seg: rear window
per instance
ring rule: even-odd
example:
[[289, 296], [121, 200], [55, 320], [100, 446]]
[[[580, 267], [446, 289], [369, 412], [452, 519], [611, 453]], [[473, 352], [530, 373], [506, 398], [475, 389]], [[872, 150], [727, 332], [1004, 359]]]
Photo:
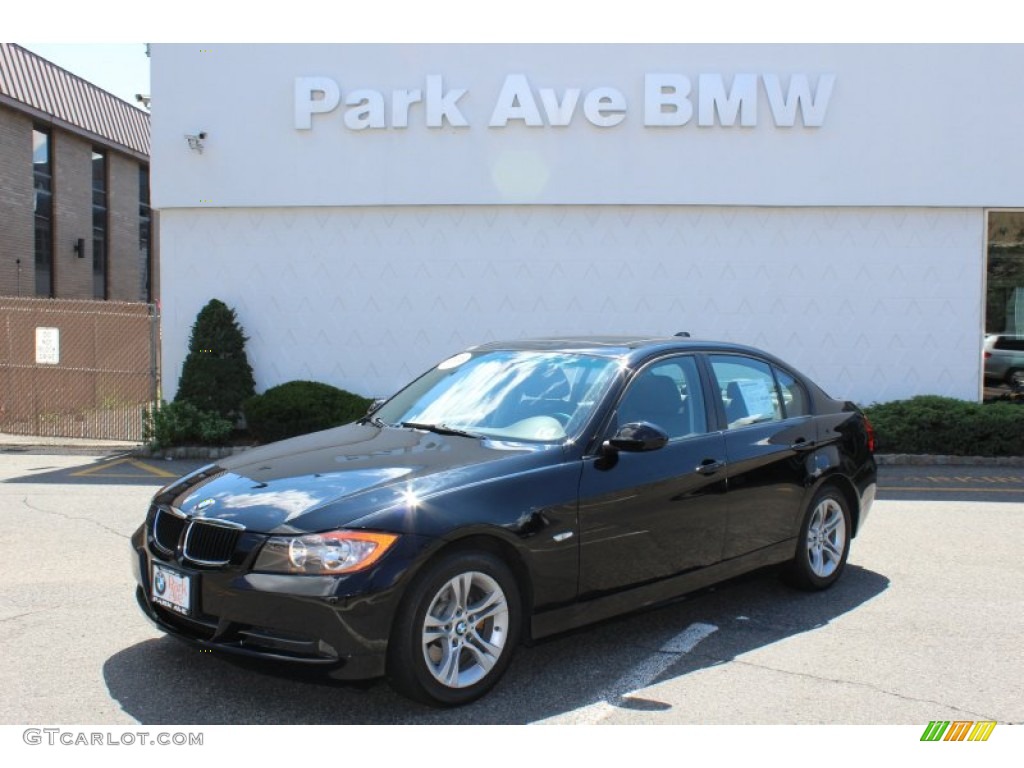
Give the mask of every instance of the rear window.
[[807, 415], [811, 413], [808, 394], [801, 383], [796, 380], [794, 376], [779, 368], [775, 368], [776, 377], [783, 399], [783, 405], [786, 417], [790, 418]]

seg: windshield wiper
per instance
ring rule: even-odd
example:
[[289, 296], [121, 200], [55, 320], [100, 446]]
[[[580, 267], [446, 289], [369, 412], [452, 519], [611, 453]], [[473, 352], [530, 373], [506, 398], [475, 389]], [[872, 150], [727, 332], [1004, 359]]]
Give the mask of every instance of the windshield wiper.
[[448, 426], [444, 424], [433, 424], [407, 421], [399, 423], [401, 427], [429, 431], [439, 434], [461, 436], [473, 438], [478, 438], [482, 436], [466, 430]]
[[368, 423], [379, 428], [384, 428], [390, 426], [382, 420], [379, 416], [373, 415], [368, 415], [359, 420], [359, 422], [364, 424]]

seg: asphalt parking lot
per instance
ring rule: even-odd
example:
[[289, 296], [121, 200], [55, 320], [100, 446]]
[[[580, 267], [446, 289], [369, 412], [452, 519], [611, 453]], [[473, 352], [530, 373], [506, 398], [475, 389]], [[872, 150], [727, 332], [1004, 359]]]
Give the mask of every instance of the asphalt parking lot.
[[811, 595], [790, 591], [771, 570], [760, 572], [664, 606], [519, 649], [508, 675], [490, 696], [465, 708], [443, 711], [411, 704], [379, 681], [364, 685], [334, 683], [263, 666], [242, 666], [163, 637], [143, 617], [134, 602], [127, 543], [156, 487], [199, 463], [4, 448], [0, 452], [0, 681], [0, 724], [568, 724], [926, 724], [934, 720], [992, 720], [1001, 723], [1024, 723], [1024, 657], [1019, 650], [1024, 631], [1024, 562], [1024, 469], [1008, 467], [882, 467], [880, 497], [861, 536], [854, 541], [848, 572], [832, 591]]

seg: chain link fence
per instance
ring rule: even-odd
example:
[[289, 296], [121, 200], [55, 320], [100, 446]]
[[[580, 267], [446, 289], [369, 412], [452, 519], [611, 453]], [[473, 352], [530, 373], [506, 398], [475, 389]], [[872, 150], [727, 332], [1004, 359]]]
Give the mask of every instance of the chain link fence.
[[143, 437], [143, 412], [158, 398], [159, 318], [155, 305], [97, 301], [0, 297], [0, 433], [53, 437], [65, 437], [141, 441]]

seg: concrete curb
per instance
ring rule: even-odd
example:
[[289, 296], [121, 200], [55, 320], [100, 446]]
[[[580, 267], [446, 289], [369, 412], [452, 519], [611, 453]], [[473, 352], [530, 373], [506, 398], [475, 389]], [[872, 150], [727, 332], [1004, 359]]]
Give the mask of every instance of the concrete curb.
[[163, 449], [154, 449], [147, 446], [143, 446], [133, 451], [133, 455], [143, 458], [149, 458], [169, 460], [217, 460], [245, 452], [257, 446], [181, 446]]
[[1024, 467], [1024, 456], [1006, 456], [996, 457], [974, 456], [969, 457], [961, 456], [934, 455], [892, 454], [877, 454], [876, 459], [878, 465], [903, 466], [993, 466]]

